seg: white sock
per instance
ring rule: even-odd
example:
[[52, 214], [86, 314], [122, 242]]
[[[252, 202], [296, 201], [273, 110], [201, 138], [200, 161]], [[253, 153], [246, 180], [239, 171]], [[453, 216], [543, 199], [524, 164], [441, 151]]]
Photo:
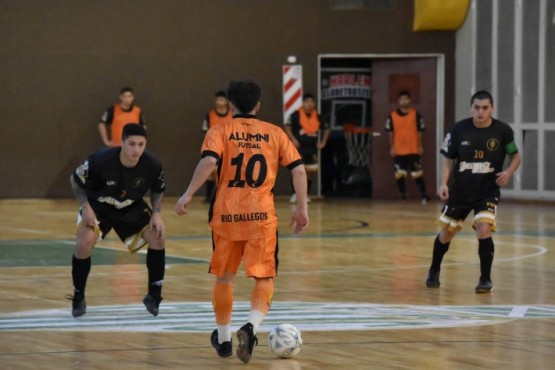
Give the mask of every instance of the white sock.
[[265, 316], [263, 313], [257, 310], [251, 310], [249, 314], [249, 317], [248, 322], [252, 324], [253, 326], [253, 332], [256, 336], [257, 331]]
[[228, 325], [217, 325], [218, 335], [218, 340], [219, 344], [223, 344], [222, 343], [227, 341], [231, 341], [231, 328], [230, 324], [226, 324]]

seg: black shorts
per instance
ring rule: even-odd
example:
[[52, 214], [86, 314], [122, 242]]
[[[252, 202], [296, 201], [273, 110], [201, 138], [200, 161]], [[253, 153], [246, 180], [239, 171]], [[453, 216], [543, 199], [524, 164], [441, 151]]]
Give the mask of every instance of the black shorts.
[[412, 154], [406, 155], [394, 156], [394, 168], [396, 173], [402, 173], [403, 176], [407, 176], [405, 175], [410, 171], [413, 175], [417, 175], [422, 172], [422, 163], [420, 155]]
[[99, 227], [103, 238], [113, 229], [121, 240], [126, 243], [127, 243], [130, 238], [140, 234], [149, 223], [151, 218], [152, 212], [150, 208], [145, 201], [142, 200], [134, 204], [121, 210], [105, 211], [103, 212], [95, 210], [96, 216], [99, 223]]
[[479, 201], [471, 203], [461, 202], [455, 200], [449, 199], [443, 207], [439, 220], [441, 226], [450, 230], [451, 231], [459, 231], [462, 227], [465, 220], [472, 210], [474, 213], [474, 217], [473, 228], [477, 223], [484, 222], [490, 224], [493, 232], [496, 228], [495, 218], [496, 216], [497, 207], [499, 200], [498, 196], [492, 195], [493, 196], [488, 196]]
[[305, 135], [301, 135], [298, 140], [299, 140], [300, 145], [298, 149], [300, 155], [304, 164], [313, 164], [317, 163], [318, 158], [317, 139], [316, 137], [309, 136]]

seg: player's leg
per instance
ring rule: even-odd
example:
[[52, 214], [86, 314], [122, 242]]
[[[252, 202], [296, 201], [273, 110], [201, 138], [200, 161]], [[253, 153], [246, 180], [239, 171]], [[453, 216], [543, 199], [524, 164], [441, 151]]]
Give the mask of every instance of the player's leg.
[[231, 326], [231, 321], [233, 302], [233, 284], [236, 273], [241, 261], [243, 248], [243, 242], [236, 242], [228, 240], [213, 232], [213, 252], [210, 267], [210, 273], [216, 275], [216, 280], [213, 290], [213, 306], [217, 328], [212, 332], [211, 339], [211, 343], [220, 357], [230, 357], [232, 353]]
[[422, 163], [420, 156], [415, 155], [410, 157], [411, 176], [414, 180], [420, 192], [421, 196], [422, 203], [425, 204], [430, 200], [430, 197], [427, 195], [425, 182], [424, 179], [424, 175]]
[[481, 273], [478, 284], [474, 290], [478, 293], [488, 293], [493, 291], [493, 288], [491, 278], [491, 272], [494, 255], [494, 243], [492, 237], [492, 231], [495, 231], [495, 220], [497, 204], [497, 197], [492, 197], [483, 203], [478, 205], [475, 209], [475, 215], [474, 226], [479, 243], [478, 250], [480, 261], [480, 267]]
[[149, 230], [148, 227], [152, 213], [146, 202], [142, 201], [130, 207], [124, 212], [120, 212], [110, 215], [112, 226], [119, 237], [127, 246], [130, 252], [133, 254], [145, 246], [148, 246], [146, 263], [148, 272], [148, 292], [144, 297], [143, 302], [148, 312], [157, 317], [159, 310], [159, 306], [162, 299], [161, 292], [164, 278], [165, 268], [165, 242], [164, 238], [159, 238], [154, 230]]
[[248, 241], [243, 252], [243, 262], [246, 276], [255, 278], [255, 285], [251, 297], [251, 306], [249, 314], [248, 322], [239, 329], [237, 336], [239, 343], [237, 351], [237, 355], [241, 361], [246, 363], [250, 361], [253, 352], [254, 346], [258, 344], [258, 340], [256, 335], [259, 327], [270, 308], [274, 290], [274, 279], [277, 274], [278, 261], [278, 250], [277, 233], [267, 238]]
[[449, 249], [450, 244], [456, 234], [462, 227], [464, 221], [470, 212], [470, 208], [460, 207], [454, 207], [452, 203], [447, 202], [444, 207], [440, 216], [439, 221], [441, 229], [434, 241], [432, 257], [432, 261], [426, 282], [426, 286], [430, 288], [440, 288], [440, 278], [441, 264], [444, 256]]
[[72, 316], [79, 317], [86, 313], [86, 308], [85, 291], [86, 285], [91, 268], [91, 256], [92, 250], [100, 234], [100, 230], [98, 226], [92, 227], [86, 226], [82, 224], [79, 217], [78, 224], [78, 228], [76, 234], [76, 247], [72, 259], [72, 277], [74, 292], [72, 296], [67, 296], [68, 299], [72, 300]]
[[400, 197], [403, 200], [407, 199], [406, 188], [407, 164], [404, 156], [394, 156], [394, 170], [396, 182], [399, 191]]
[[164, 281], [165, 269], [165, 238], [157, 236], [155, 230], [149, 230], [148, 226], [143, 233], [143, 238], [148, 244], [146, 263], [148, 272], [148, 292], [143, 301], [148, 311], [156, 317], [158, 313], [160, 303], [163, 299], [161, 294]]

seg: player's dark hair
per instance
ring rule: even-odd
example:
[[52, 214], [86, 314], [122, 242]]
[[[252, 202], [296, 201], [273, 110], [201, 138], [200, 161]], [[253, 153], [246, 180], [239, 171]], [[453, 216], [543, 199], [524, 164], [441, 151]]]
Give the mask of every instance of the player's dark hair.
[[483, 90], [479, 90], [473, 94], [470, 101], [472, 107], [474, 100], [489, 100], [491, 105], [493, 106], [494, 103], [492, 95], [487, 91]]
[[311, 93], [305, 93], [302, 98], [303, 102], [304, 101], [308, 99], [311, 99], [315, 101], [316, 100], [315, 96]]
[[134, 90], [130, 87], [128, 86], [126, 86], [122, 88], [121, 87], [120, 94], [121, 95], [125, 93], [129, 92], [133, 94], [134, 94]]
[[407, 90], [400, 90], [398, 93], [397, 97], [399, 98], [403, 96], [405, 96], [409, 98], [411, 98], [411, 95], [409, 91]]
[[225, 91], [223, 90], [220, 90], [216, 91], [216, 92], [214, 97], [217, 98], [221, 98], [219, 97], [226, 98], [227, 100], [227, 95]]
[[231, 81], [227, 90], [227, 96], [234, 106], [239, 112], [237, 113], [248, 113], [252, 111], [260, 101], [262, 93], [259, 85], [253, 80], [245, 80], [243, 81]]
[[122, 141], [124, 141], [131, 136], [142, 136], [146, 138], [147, 137], [147, 133], [145, 128], [140, 124], [136, 123], [129, 123], [124, 126], [122, 136]]

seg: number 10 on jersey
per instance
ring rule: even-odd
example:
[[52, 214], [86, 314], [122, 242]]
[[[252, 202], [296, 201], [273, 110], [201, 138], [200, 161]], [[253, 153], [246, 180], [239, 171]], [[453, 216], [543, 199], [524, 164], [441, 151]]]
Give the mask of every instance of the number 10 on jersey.
[[[234, 178], [228, 182], [228, 187], [235, 187], [244, 188], [246, 183], [249, 187], [256, 188], [260, 187], [265, 181], [267, 174], [267, 163], [265, 157], [261, 154], [255, 154], [246, 162], [245, 179], [242, 178], [242, 171], [245, 160], [245, 155], [241, 152], [238, 156], [231, 159], [231, 165], [236, 166], [236, 170]], [[257, 164], [259, 167], [258, 176], [255, 180], [254, 175]]]

